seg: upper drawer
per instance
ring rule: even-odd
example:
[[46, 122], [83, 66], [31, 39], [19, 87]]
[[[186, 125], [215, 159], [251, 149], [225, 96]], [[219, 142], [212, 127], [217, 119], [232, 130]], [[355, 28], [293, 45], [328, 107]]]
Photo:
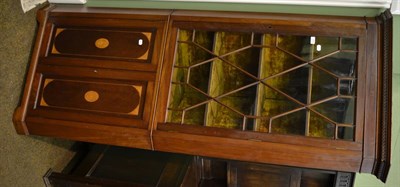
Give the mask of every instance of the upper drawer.
[[139, 62], [150, 62], [154, 44], [154, 38], [155, 32], [150, 30], [145, 31], [131, 30], [127, 30], [119, 29], [121, 30], [98, 28], [66, 28], [58, 27], [53, 31], [51, 42], [51, 48], [49, 48], [49, 55], [82, 57], [101, 58], [131, 60]]

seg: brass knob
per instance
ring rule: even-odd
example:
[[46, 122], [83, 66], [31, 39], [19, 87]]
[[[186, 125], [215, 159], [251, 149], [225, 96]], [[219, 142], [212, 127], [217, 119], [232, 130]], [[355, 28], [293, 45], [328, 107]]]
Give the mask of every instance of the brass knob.
[[87, 102], [92, 102], [90, 103], [95, 102], [99, 99], [99, 94], [95, 91], [87, 91], [84, 96], [84, 97]]
[[103, 49], [108, 47], [109, 46], [109, 42], [108, 39], [104, 38], [100, 38], [95, 41], [95, 46], [100, 49]]

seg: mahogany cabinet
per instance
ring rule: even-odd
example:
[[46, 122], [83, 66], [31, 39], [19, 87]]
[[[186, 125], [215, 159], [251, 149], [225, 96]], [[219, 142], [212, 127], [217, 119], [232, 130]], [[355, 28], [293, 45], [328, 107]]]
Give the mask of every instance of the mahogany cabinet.
[[225, 12], [169, 10], [121, 9], [87, 8], [80, 6], [59, 6], [53, 5], [38, 11], [39, 28], [22, 100], [14, 115], [14, 124], [18, 133], [50, 136], [82, 141], [235, 160], [336, 171], [373, 173], [384, 181], [390, 164], [390, 81], [391, 63], [390, 24], [391, 16], [387, 12], [376, 18]]

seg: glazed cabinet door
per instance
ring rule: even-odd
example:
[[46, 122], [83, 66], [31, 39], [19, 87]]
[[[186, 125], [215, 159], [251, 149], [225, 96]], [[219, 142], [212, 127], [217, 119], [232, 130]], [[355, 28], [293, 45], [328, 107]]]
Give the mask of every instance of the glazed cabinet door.
[[366, 28], [364, 19], [352, 18], [348, 19], [331, 17], [267, 15], [231, 13], [217, 14], [210, 12], [191, 17], [190, 12], [178, 11], [171, 16], [171, 24], [160, 92], [157, 129], [154, 133], [154, 143], [155, 149], [209, 156], [295, 166], [348, 171], [359, 171], [362, 157], [365, 102], [364, 104], [366, 79], [365, 72], [368, 63], [366, 59]]

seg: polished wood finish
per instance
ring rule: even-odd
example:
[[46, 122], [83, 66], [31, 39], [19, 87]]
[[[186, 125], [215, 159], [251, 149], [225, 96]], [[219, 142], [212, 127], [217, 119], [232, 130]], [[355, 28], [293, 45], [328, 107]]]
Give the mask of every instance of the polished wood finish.
[[[157, 71], [161, 63], [161, 53], [166, 31], [166, 26], [170, 11], [143, 11], [99, 9], [92, 9], [79, 6], [63, 6], [51, 5], [38, 12], [39, 29], [33, 56], [22, 101], [14, 116], [17, 132], [23, 134], [40, 134], [77, 140], [141, 148], [152, 149], [150, 133], [157, 87]], [[119, 125], [128, 129], [118, 129]]]
[[94, 28], [90, 29], [80, 28], [55, 28], [55, 32], [52, 41], [53, 44], [50, 53], [51, 55], [91, 57], [104, 58], [112, 58], [137, 59], [147, 61], [149, 54], [152, 50], [152, 32], [141, 31], [109, 30], [101, 28]]
[[[153, 131], [155, 147], [156, 150], [190, 154], [237, 160], [251, 161], [265, 163], [272, 163], [280, 165], [285, 165], [312, 168], [323, 168], [332, 170], [347, 171], [354, 171], [359, 169], [360, 165], [359, 159], [362, 155], [361, 151], [356, 151], [303, 146], [279, 143], [266, 142], [250, 140], [242, 140], [230, 138], [224, 138], [209, 136], [204, 136], [167, 131]], [[339, 163], [347, 163], [345, 164], [337, 164]]]
[[[387, 173], [386, 163], [379, 163], [379, 158], [387, 160], [389, 152], [387, 138], [390, 133], [390, 125], [382, 126], [381, 122], [388, 125], [388, 116], [381, 111], [388, 112], [391, 89], [382, 77], [390, 68], [391, 59], [385, 59], [386, 67], [380, 59], [383, 52], [380, 48], [383, 37], [379, 36], [382, 26], [375, 18], [250, 13], [201, 11], [88, 8], [83, 6], [65, 5], [51, 5], [38, 12], [39, 28], [22, 99], [21, 104], [16, 110], [13, 119], [16, 131], [20, 134], [32, 134], [70, 139], [74, 140], [205, 156], [289, 166], [356, 172], [379, 173], [381, 180]], [[167, 112], [176, 47], [179, 29], [195, 30], [260, 33], [281, 33], [289, 35], [328, 36], [357, 38], [356, 96], [353, 141], [339, 140], [337, 125], [332, 139], [246, 131], [242, 129], [227, 129], [211, 127], [183, 125], [167, 122]], [[304, 109], [311, 107], [305, 104]]]
[[39, 106], [42, 107], [48, 107], [63, 108], [93, 111], [104, 110], [104, 112], [115, 113], [123, 113], [131, 115], [139, 115], [139, 106], [143, 97], [143, 85], [123, 85], [102, 83], [79, 81], [49, 79], [45, 79], [42, 84], [43, 88]]

